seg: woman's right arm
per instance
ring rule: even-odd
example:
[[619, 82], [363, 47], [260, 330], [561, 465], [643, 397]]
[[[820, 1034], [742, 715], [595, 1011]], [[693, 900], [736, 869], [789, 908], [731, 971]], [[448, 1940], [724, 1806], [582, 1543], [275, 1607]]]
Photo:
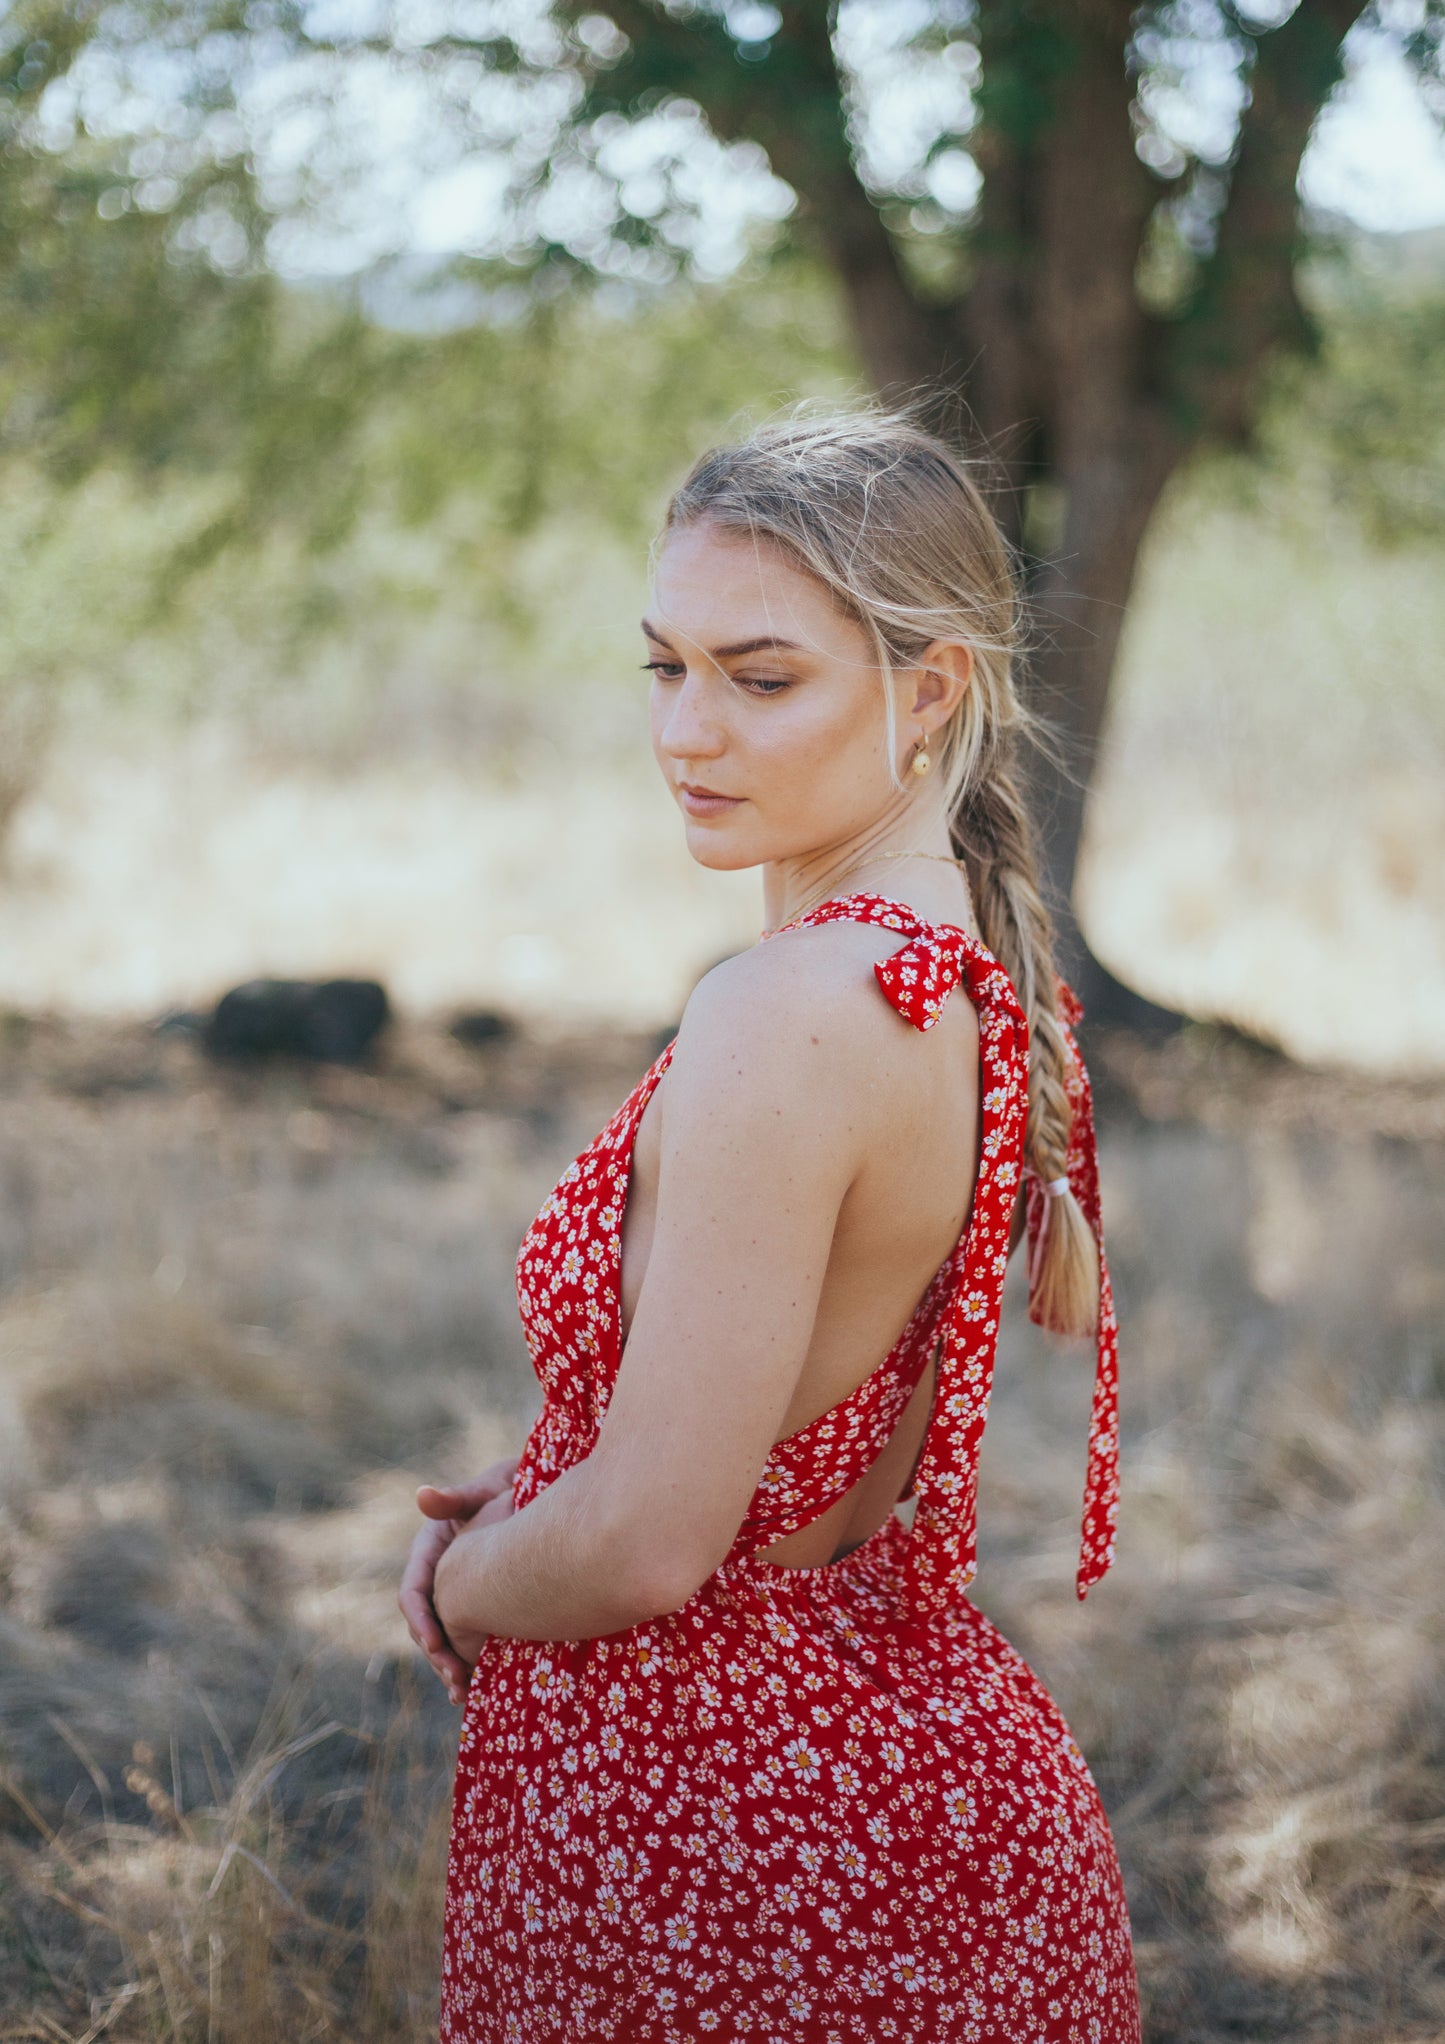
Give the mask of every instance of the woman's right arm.
[[884, 1119], [875, 1084], [879, 1050], [897, 1017], [862, 981], [854, 956], [778, 945], [758, 947], [708, 974], [689, 999], [669, 1069], [661, 1134], [655, 1230], [632, 1322], [594, 1445], [505, 1524], [462, 1532], [441, 1557], [436, 1576], [435, 1612], [460, 1654], [489, 1634], [536, 1640], [602, 1637], [678, 1610], [729, 1553], [795, 1392], [809, 1346], [839, 1210]]

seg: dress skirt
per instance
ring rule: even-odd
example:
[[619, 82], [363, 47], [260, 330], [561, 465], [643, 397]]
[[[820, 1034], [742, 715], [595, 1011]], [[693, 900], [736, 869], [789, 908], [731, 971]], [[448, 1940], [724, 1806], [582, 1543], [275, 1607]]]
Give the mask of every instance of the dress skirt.
[[676, 1614], [605, 1638], [566, 1643], [489, 1640], [470, 1687], [461, 1742], [448, 1899], [442, 2039], [453, 2044], [682, 2044], [701, 2037], [770, 2039], [770, 2044], [1004, 2044], [1136, 2044], [1138, 2009], [1125, 1899], [1109, 1830], [1087, 1767], [1057, 1708], [1025, 1662], [966, 1597], [922, 1620], [904, 1616], [902, 1559], [909, 1531], [893, 1516], [867, 1542], [827, 1568], [789, 1570], [751, 1557], [725, 1564]]

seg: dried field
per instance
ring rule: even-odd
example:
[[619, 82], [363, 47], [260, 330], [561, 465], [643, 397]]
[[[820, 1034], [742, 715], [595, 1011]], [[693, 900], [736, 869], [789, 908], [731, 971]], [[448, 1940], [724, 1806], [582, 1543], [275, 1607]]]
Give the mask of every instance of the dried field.
[[[595, 1030], [464, 1052], [436, 1025], [405, 1025], [370, 1072], [218, 1073], [185, 1041], [125, 1024], [10, 1018], [0, 1048], [6, 1142], [0, 1160], [0, 2038], [413, 2044], [430, 2034], [453, 1718], [429, 1672], [411, 1659], [392, 1600], [419, 1475], [462, 1471], [517, 1441], [533, 1403], [508, 1287], [515, 1238], [558, 1165], [593, 1131], [652, 1052], [646, 1034]], [[1123, 1318], [1128, 1440], [1122, 1561], [1083, 1608], [1069, 1589], [1087, 1388], [1083, 1354], [1037, 1336], [1012, 1295], [986, 1461], [980, 1598], [1042, 1670], [1070, 1714], [1110, 1804], [1130, 1886], [1152, 2044], [1278, 2039], [1423, 2044], [1445, 2031], [1445, 1622], [1440, 1585], [1445, 1523], [1445, 1087], [1313, 1074], [1198, 1029], [1161, 1052], [1116, 1039], [1089, 1046], [1099, 1085], [1112, 1255]]]

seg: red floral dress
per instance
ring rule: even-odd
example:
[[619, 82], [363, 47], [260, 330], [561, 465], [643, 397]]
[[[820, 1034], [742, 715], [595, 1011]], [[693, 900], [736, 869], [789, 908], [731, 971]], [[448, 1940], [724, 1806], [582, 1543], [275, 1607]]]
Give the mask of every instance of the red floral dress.
[[[978, 1451], [988, 1403], [1026, 1115], [1027, 1023], [1006, 971], [977, 940], [879, 896], [860, 894], [826, 903], [796, 923], [854, 919], [898, 932], [901, 947], [874, 968], [881, 991], [914, 1026], [927, 1030], [959, 983], [979, 1010], [982, 1067], [980, 1166], [968, 1224], [890, 1353], [848, 1398], [773, 1448], [728, 1558], [678, 1611], [605, 1637], [537, 1642], [496, 1635], [486, 1641], [470, 1685], [459, 1749], [447, 1894], [441, 2034], [445, 2044], [735, 2044], [1138, 2044], [1139, 2016], [1125, 1898], [1107, 1822], [1082, 1756], [1049, 1694], [963, 1591], [972, 1576]], [[526, 1235], [517, 1265], [521, 1315], [545, 1399], [514, 1479], [519, 1508], [592, 1450], [620, 1361], [621, 1226], [633, 1141], [645, 1104], [670, 1061], [670, 1044], [593, 1143], [565, 1172]], [[897, 1515], [844, 1557], [820, 1568], [775, 1566], [756, 1551], [815, 1520], [872, 1465], [942, 1338], [932, 1415], [912, 1485], [918, 1499], [911, 1529]], [[1105, 1269], [1078, 1588], [1080, 1596], [1109, 1566], [1117, 1501], [1116, 1323]], [[1068, 1177], [1097, 1233], [1101, 1222], [1088, 1080], [1070, 1034], [1074, 1120]], [[1043, 1194], [1028, 1180], [1028, 1221], [1036, 1236]]]

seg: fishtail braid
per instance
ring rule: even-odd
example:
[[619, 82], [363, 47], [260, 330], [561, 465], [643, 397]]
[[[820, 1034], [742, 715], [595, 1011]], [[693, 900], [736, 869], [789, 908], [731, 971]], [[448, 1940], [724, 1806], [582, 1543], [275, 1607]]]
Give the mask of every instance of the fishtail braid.
[[[965, 860], [983, 940], [1009, 973], [1029, 1022], [1028, 1103], [1025, 1154], [1027, 1165], [1044, 1184], [1064, 1176], [1072, 1126], [1072, 1106], [1067, 1085], [1070, 1055], [1057, 1000], [1052, 919], [1037, 883], [1038, 863], [1033, 826], [1010, 757], [1009, 733], [978, 766], [954, 810], [950, 827], [955, 853]], [[1098, 1253], [1093, 1231], [1071, 1191], [1049, 1195], [1052, 1206], [1029, 1302], [1036, 1322], [1059, 1333], [1090, 1333], [1096, 1327], [1099, 1295]]]

